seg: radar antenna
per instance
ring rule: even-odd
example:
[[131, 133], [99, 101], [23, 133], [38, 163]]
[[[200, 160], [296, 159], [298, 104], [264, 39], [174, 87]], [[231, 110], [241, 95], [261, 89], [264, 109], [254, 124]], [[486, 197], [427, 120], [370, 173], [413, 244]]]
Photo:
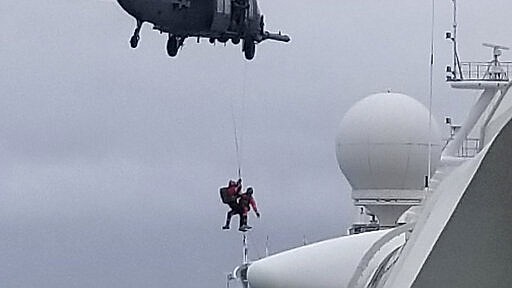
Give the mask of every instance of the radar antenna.
[[503, 49], [504, 50], [508, 50], [511, 48], [505, 46], [487, 43], [485, 43], [481, 44], [485, 47], [492, 48], [493, 52], [493, 58], [489, 63], [488, 67], [487, 68], [486, 75], [489, 79], [496, 80], [503, 80], [503, 79], [508, 77], [507, 73], [506, 72], [501, 65], [499, 58], [502, 54]]
[[495, 64], [499, 64], [498, 57], [502, 55], [502, 50], [510, 50], [510, 48], [508, 47], [503, 46], [494, 44], [486, 43], [481, 44], [485, 47], [492, 48], [493, 50], [493, 63]]

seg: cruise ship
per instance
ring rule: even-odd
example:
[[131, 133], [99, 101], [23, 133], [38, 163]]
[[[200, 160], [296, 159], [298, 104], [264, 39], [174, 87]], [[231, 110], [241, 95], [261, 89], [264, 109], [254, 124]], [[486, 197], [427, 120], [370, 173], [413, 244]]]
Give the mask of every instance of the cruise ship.
[[[510, 287], [512, 282], [512, 228], [507, 224], [512, 215], [512, 93], [508, 93], [511, 85], [512, 62], [500, 61], [508, 47], [484, 43], [492, 54], [488, 62], [461, 62], [457, 53], [456, 24], [452, 30], [445, 37], [454, 44], [453, 63], [446, 68], [446, 81], [453, 89], [478, 90], [479, 94], [462, 125], [455, 125], [449, 117], [442, 124], [433, 119], [430, 109], [413, 98], [403, 94], [388, 92], [371, 95], [356, 103], [343, 118], [336, 139], [336, 154], [339, 166], [352, 188], [352, 199], [366, 216], [367, 221], [350, 226], [347, 236], [315, 243], [279, 253], [253, 262], [247, 260], [231, 274], [246, 287], [257, 288], [435, 288]], [[449, 129], [449, 139], [442, 139], [441, 124]]]

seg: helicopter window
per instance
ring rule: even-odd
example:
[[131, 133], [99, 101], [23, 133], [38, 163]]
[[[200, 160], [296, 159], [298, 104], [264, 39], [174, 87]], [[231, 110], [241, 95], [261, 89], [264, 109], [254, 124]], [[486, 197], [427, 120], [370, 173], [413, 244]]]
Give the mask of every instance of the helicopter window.
[[224, 14], [225, 14], [229, 15], [231, 12], [231, 0], [223, 0], [225, 5], [224, 8]]
[[217, 12], [219, 13], [223, 13], [224, 9], [224, 0], [217, 0]]
[[254, 1], [249, 1], [252, 2], [249, 6], [249, 17], [252, 18], [253, 18], [255, 14], [254, 12], [255, 10], [254, 11], [255, 4], [254, 6]]
[[217, 13], [226, 14], [230, 14], [231, 4], [230, 0], [217, 0], [217, 10], [216, 8]]

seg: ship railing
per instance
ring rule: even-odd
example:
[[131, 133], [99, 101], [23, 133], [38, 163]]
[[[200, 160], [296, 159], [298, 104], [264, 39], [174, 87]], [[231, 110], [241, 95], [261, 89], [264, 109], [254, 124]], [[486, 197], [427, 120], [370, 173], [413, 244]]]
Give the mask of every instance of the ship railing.
[[[476, 156], [481, 149], [480, 145], [480, 141], [481, 142], [479, 138], [474, 138], [468, 137], [463, 141], [457, 152], [457, 153], [456, 157], [463, 158], [472, 158]], [[454, 140], [453, 136], [445, 140], [445, 143], [443, 149], [447, 147], [450, 142]]]
[[447, 81], [508, 81], [510, 73], [512, 73], [512, 62], [500, 62], [496, 63], [493, 61], [489, 62], [460, 62], [458, 69], [452, 70], [451, 66], [447, 68], [447, 73], [449, 73], [447, 77]]
[[404, 247], [405, 246], [401, 246], [396, 248], [380, 263], [372, 277], [368, 283], [367, 288], [380, 288], [384, 282], [381, 280], [387, 279], [386, 274], [394, 265], [398, 260]]
[[460, 148], [459, 148], [457, 156], [459, 157], [466, 158], [472, 158], [476, 156], [476, 155], [480, 150], [480, 139], [476, 138], [466, 138], [463, 142]]
[[[370, 247], [361, 259], [348, 285], [348, 288], [364, 288], [377, 287], [385, 272], [387, 272], [398, 259], [400, 253], [415, 225], [415, 223], [408, 223], [393, 229], [392, 229]], [[404, 242], [399, 245], [395, 243], [396, 247], [389, 253], [385, 256], [382, 255], [382, 250], [386, 245], [390, 245], [391, 242], [399, 237], [402, 237]], [[376, 261], [377, 256], [382, 259], [375, 269], [376, 265], [372, 265], [373, 261]], [[392, 258], [391, 265], [388, 264]]]

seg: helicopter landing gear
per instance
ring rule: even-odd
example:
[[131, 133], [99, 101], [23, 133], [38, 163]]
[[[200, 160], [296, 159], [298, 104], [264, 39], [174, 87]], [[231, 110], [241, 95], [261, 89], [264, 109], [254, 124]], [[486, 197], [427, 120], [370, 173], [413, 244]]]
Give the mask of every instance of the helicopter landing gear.
[[134, 32], [134, 33], [130, 39], [130, 45], [132, 48], [136, 48], [140, 39], [140, 31], [143, 23], [142, 21], [137, 19], [137, 26]]
[[167, 44], [167, 52], [170, 57], [175, 57], [177, 54], [180, 47], [182, 46], [185, 39], [186, 38], [176, 36], [169, 34], [169, 38]]
[[247, 60], [251, 60], [253, 59], [255, 55], [256, 45], [252, 39], [250, 38], [246, 39], [244, 39], [243, 44], [243, 49], [244, 55]]
[[140, 41], [140, 36], [138, 35], [133, 35], [130, 40], [130, 44], [131, 48], [136, 48], [138, 45], [139, 39]]

